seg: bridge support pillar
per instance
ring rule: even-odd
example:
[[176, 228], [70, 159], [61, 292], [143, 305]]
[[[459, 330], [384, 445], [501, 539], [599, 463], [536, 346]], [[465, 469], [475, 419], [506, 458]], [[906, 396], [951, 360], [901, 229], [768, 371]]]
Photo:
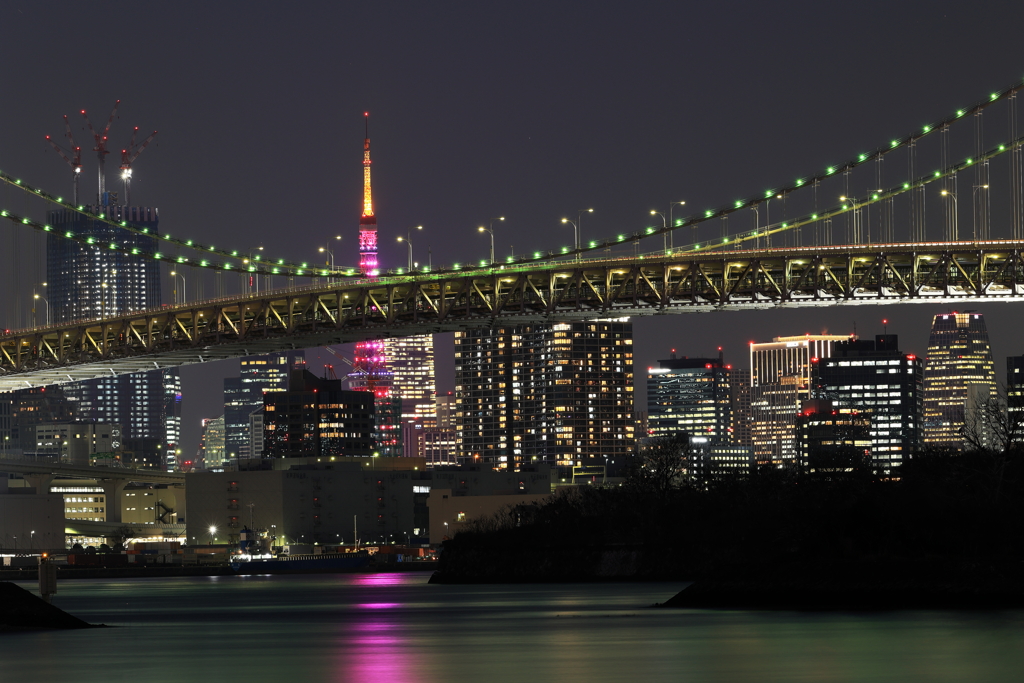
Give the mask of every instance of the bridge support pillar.
[[122, 523], [121, 494], [129, 481], [125, 479], [101, 479], [97, 482], [103, 487], [105, 499], [106, 521], [109, 522]]
[[49, 494], [49, 488], [56, 474], [48, 473], [27, 473], [22, 475], [27, 482], [35, 488], [35, 493], [42, 495]]

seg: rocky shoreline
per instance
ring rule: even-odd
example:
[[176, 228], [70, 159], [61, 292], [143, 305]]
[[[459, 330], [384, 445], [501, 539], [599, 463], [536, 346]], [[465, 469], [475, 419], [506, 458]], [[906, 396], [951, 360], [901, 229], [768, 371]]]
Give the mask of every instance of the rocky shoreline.
[[26, 589], [9, 582], [0, 582], [0, 632], [10, 632], [44, 630], [63, 630], [97, 628], [105, 626], [90, 624], [46, 602]]

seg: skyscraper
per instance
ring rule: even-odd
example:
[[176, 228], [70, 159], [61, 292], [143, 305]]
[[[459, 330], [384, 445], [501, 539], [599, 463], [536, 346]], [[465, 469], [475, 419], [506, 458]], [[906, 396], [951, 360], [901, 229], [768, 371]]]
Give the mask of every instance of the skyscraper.
[[885, 476], [892, 474], [906, 458], [920, 450], [922, 442], [923, 360], [912, 354], [903, 354], [898, 348], [897, 335], [878, 335], [872, 340], [853, 340], [837, 343], [833, 348], [831, 356], [819, 359], [814, 365], [814, 393], [817, 398], [829, 401], [838, 413], [858, 414], [868, 420], [868, 433], [872, 466], [877, 474]]
[[232, 461], [251, 457], [250, 414], [264, 406], [264, 393], [288, 390], [289, 372], [291, 367], [305, 362], [304, 350], [275, 353], [240, 359], [239, 378], [224, 378], [224, 436], [225, 460]]
[[223, 467], [225, 460], [224, 416], [216, 418], [202, 419], [203, 428], [200, 445], [199, 461], [201, 469], [217, 469]]
[[[150, 231], [143, 235], [90, 218], [69, 209], [50, 210], [47, 220], [55, 232], [47, 235], [47, 296], [51, 323], [61, 323], [79, 319], [107, 317], [161, 306], [160, 262], [131, 255], [134, 249], [149, 253], [158, 251], [155, 236], [158, 230], [158, 212], [156, 208], [107, 205], [85, 207], [88, 212], [108, 215], [111, 220], [129, 222]], [[69, 233], [95, 239], [95, 244], [83, 244], [60, 237], [56, 233]], [[116, 251], [105, 247], [112, 242], [120, 246]]]
[[138, 465], [173, 470], [177, 464], [177, 450], [180, 444], [182, 399], [180, 373], [176, 368], [90, 379], [62, 386], [67, 399], [75, 405], [76, 419], [81, 421], [120, 425], [124, 441], [125, 458]]
[[692, 436], [705, 438], [712, 442], [724, 442], [730, 440], [732, 432], [731, 367], [725, 364], [722, 358], [676, 358], [673, 352], [671, 359], [658, 360], [659, 368], [648, 368], [647, 387], [648, 424], [652, 436], [666, 436], [678, 432], [686, 432]]
[[456, 332], [456, 406], [460, 458], [510, 469], [534, 462], [589, 466], [619, 465], [634, 446], [632, 324], [626, 319], [549, 324], [537, 323]]
[[752, 448], [752, 420], [751, 373], [749, 369], [740, 369], [734, 368], [732, 371], [730, 385], [733, 416], [733, 441], [737, 446]]
[[300, 366], [291, 370], [288, 390], [268, 393], [264, 398], [265, 457], [276, 458], [338, 456], [371, 456], [373, 452], [374, 398], [369, 392], [344, 390], [339, 379], [320, 379]]
[[964, 440], [979, 441], [978, 445], [986, 445], [991, 436], [986, 433], [978, 411], [991, 399], [996, 397], [994, 364], [983, 314], [973, 312], [953, 313], [936, 315], [933, 320], [924, 370], [924, 441], [926, 446], [961, 451], [970, 445]]
[[796, 437], [796, 417], [802, 402], [810, 398], [812, 359], [830, 356], [835, 343], [851, 339], [849, 335], [806, 335], [801, 336], [777, 337], [770, 343], [750, 343], [752, 427], [752, 442], [757, 463], [779, 466], [796, 463], [798, 452]]
[[435, 381], [433, 336], [429, 334], [406, 337], [390, 338], [383, 340], [383, 353], [386, 358], [391, 375], [391, 394], [402, 401], [402, 421], [417, 420], [429, 428], [435, 419]]

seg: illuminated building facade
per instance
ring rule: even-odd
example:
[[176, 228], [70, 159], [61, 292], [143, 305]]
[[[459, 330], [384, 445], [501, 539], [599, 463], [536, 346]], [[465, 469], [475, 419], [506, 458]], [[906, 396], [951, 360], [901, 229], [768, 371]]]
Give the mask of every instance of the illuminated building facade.
[[802, 336], [778, 337], [771, 342], [750, 344], [751, 391], [751, 440], [757, 463], [777, 466], [796, 465], [798, 454], [796, 427], [796, 416], [802, 402], [810, 398], [812, 359], [828, 357], [836, 343], [851, 339], [850, 335], [807, 335]]
[[223, 467], [226, 461], [224, 417], [221, 416], [217, 418], [203, 419], [202, 424], [203, 429], [201, 438], [199, 460], [202, 469], [218, 469]]
[[291, 369], [289, 390], [264, 394], [265, 403], [263, 420], [265, 436], [264, 458], [283, 458], [334, 456], [350, 456], [371, 457], [374, 451], [374, 397], [369, 392], [343, 390], [341, 380], [318, 378], [303, 367]]
[[176, 367], [162, 370], [105, 377], [67, 384], [62, 387], [66, 398], [75, 405], [76, 420], [87, 422], [121, 425], [123, 439], [123, 459], [127, 464], [173, 470], [178, 466], [177, 451], [180, 443], [182, 398], [180, 372]]
[[264, 394], [288, 390], [290, 368], [305, 363], [304, 350], [275, 353], [240, 359], [239, 377], [224, 379], [224, 461], [231, 462], [241, 459], [255, 457], [250, 430], [250, 414], [264, 406]]
[[831, 356], [822, 358], [815, 364], [814, 382], [816, 398], [828, 400], [838, 412], [865, 416], [869, 421], [870, 453], [873, 470], [880, 475], [892, 475], [905, 459], [921, 449], [923, 442], [923, 359], [899, 351], [897, 335], [877, 335], [874, 340], [853, 340], [835, 344]]
[[[161, 301], [160, 262], [131, 255], [133, 249], [148, 253], [159, 251], [155, 237], [139, 234], [86, 217], [77, 212], [65, 208], [48, 212], [48, 221], [55, 231], [47, 236], [47, 281], [45, 291], [51, 324], [86, 318], [96, 318], [160, 307]], [[100, 214], [105, 213], [115, 221], [127, 221], [150, 231], [155, 236], [158, 230], [158, 210], [149, 207], [85, 206], [87, 211]], [[56, 236], [56, 232], [67, 232], [94, 239], [97, 244], [83, 244]], [[106, 248], [111, 242], [119, 245], [117, 250]], [[37, 318], [48, 309], [44, 308], [37, 312]], [[45, 322], [39, 317], [38, 324]]]
[[9, 412], [9, 417], [7, 431], [0, 435], [3, 439], [3, 448], [7, 451], [19, 449], [26, 453], [35, 451], [35, 432], [37, 425], [76, 421], [75, 404], [68, 400], [60, 386], [38, 388], [24, 389], [0, 395], [0, 413]]
[[828, 399], [814, 399], [803, 403], [796, 419], [799, 447], [799, 465], [802, 473], [823, 474], [827, 472], [844, 473], [850, 469], [869, 463], [872, 442], [871, 429], [871, 417], [863, 413], [841, 410]]
[[426, 459], [428, 466], [449, 465], [457, 464], [458, 441], [457, 436], [456, 404], [454, 392], [438, 393], [435, 397], [435, 426], [424, 430], [422, 435], [423, 441], [423, 455]]
[[733, 413], [733, 443], [741, 447], [752, 448], [752, 417], [751, 374], [749, 369], [738, 369], [734, 368], [731, 373], [730, 384], [732, 409]]
[[456, 417], [460, 459], [511, 469], [537, 461], [567, 466], [618, 466], [634, 446], [632, 324], [626, 319], [549, 324], [527, 324], [456, 332]]
[[424, 427], [432, 426], [435, 417], [435, 378], [433, 336], [428, 334], [408, 337], [390, 338], [383, 341], [383, 354], [386, 359], [391, 375], [391, 395], [402, 401], [402, 421], [416, 420]]
[[684, 431], [693, 437], [702, 437], [711, 442], [727, 442], [732, 435], [731, 376], [732, 367], [725, 364], [722, 358], [676, 358], [673, 352], [672, 358], [658, 361], [660, 367], [648, 369], [647, 386], [648, 428], [650, 436], [665, 436]]
[[1007, 358], [1006, 399], [1011, 425], [1018, 425], [1024, 422], [1024, 356], [1012, 356]]
[[[925, 446], [960, 451], [965, 449], [964, 430], [979, 427], [978, 408], [996, 396], [993, 359], [984, 318], [979, 312], [936, 314], [932, 324], [924, 370], [924, 396], [923, 401]], [[978, 435], [983, 442], [988, 438], [983, 431]]]

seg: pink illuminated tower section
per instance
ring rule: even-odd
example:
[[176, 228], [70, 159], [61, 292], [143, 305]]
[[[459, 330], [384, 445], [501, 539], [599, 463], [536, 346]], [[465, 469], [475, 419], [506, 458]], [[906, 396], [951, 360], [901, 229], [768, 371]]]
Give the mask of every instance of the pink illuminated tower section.
[[368, 134], [368, 113], [365, 113], [365, 128], [363, 170], [364, 189], [363, 194], [363, 210], [360, 220], [359, 239], [360, 261], [360, 270], [363, 275], [373, 277], [379, 274], [377, 254], [377, 226], [373, 208], [371, 188], [371, 174], [370, 141]]

